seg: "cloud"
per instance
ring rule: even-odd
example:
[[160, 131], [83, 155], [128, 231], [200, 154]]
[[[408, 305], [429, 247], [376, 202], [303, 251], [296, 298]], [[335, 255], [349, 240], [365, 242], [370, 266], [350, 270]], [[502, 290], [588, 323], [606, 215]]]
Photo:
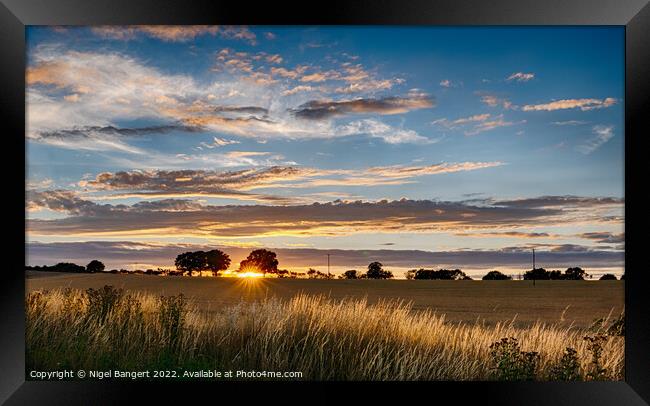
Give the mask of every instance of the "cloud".
[[474, 126], [472, 129], [465, 131], [465, 135], [471, 136], [476, 135], [482, 132], [493, 130], [497, 128], [505, 127], [510, 126], [517, 124], [521, 124], [527, 122], [524, 120], [517, 122], [507, 121], [503, 119], [503, 115], [498, 115], [494, 120], [486, 121], [482, 121]]
[[[30, 196], [29, 204], [32, 210], [41, 207], [68, 213], [68, 217], [57, 219], [45, 219], [29, 218], [27, 225], [28, 233], [33, 236], [44, 235], [69, 236], [153, 236], [163, 234], [170, 236], [190, 236], [212, 238], [225, 237], [343, 235], [367, 232], [402, 233], [427, 232], [458, 232], [480, 229], [566, 224], [588, 221], [595, 223], [602, 221], [602, 209], [607, 200], [564, 196], [478, 204], [474, 203], [403, 199], [394, 201], [354, 202], [339, 201], [325, 204], [314, 203], [307, 205], [275, 206], [256, 205], [230, 206], [199, 205], [185, 200], [177, 204], [171, 198], [155, 208], [144, 202], [132, 205], [100, 205], [68, 193], [54, 192], [36, 192]], [[616, 202], [616, 210], [623, 210], [619, 200], [608, 198]], [[177, 210], [185, 204], [189, 205], [189, 210]], [[555, 206], [560, 200], [564, 204]]]
[[[94, 199], [109, 199], [129, 197], [151, 198], [160, 197], [227, 197], [236, 199], [296, 203], [302, 199], [253, 194], [247, 192], [258, 189], [303, 188], [326, 186], [345, 186], [401, 184], [411, 179], [423, 176], [478, 170], [502, 165], [502, 162], [462, 162], [460, 163], [443, 163], [425, 166], [396, 166], [374, 167], [356, 170], [329, 170], [301, 167], [284, 167], [278, 166], [246, 169], [237, 171], [177, 170], [161, 170], [106, 172], [100, 173], [93, 179], [85, 179], [79, 182], [79, 186], [90, 192], [110, 192], [112, 195], [95, 196]], [[233, 151], [228, 155], [230, 159], [244, 158], [260, 155], [269, 155], [265, 152], [251, 152]], [[343, 197], [347, 194], [338, 192], [338, 197]]]
[[512, 74], [505, 80], [509, 81], [526, 82], [531, 80], [535, 77], [535, 73], [529, 73], [517, 72]]
[[449, 120], [445, 118], [435, 120], [430, 124], [436, 125], [440, 125], [445, 127], [449, 129], [452, 129], [468, 124], [485, 121], [492, 116], [488, 113], [483, 114], [479, 114], [467, 117], [460, 118], [455, 120]]
[[489, 94], [485, 94], [478, 92], [479, 95], [481, 95], [481, 101], [490, 107], [495, 107], [500, 106], [507, 110], [508, 109], [515, 109], [516, 107], [507, 99], [499, 97], [495, 95]]
[[339, 126], [335, 131], [339, 136], [343, 136], [357, 134], [367, 134], [374, 138], [379, 138], [389, 144], [399, 144], [406, 143], [425, 144], [438, 142], [436, 140], [425, 137], [417, 133], [416, 131], [399, 128], [395, 128], [377, 120], [369, 119], [354, 121], [344, 125]]
[[572, 120], [569, 120], [565, 121], [556, 121], [551, 123], [558, 126], [574, 126], [586, 124], [588, 123], [586, 121]]
[[496, 237], [519, 238], [527, 239], [536, 238], [551, 238], [555, 236], [545, 232], [530, 232], [508, 231], [503, 232], [492, 232], [470, 233], [457, 233], [456, 236], [470, 237], [489, 238]]
[[210, 144], [203, 142], [200, 145], [209, 149], [211, 149], [217, 147], [221, 147], [229, 145], [238, 144], [240, 144], [240, 141], [216, 137], [213, 137], [213, 142]]
[[394, 96], [377, 99], [360, 99], [336, 101], [327, 101], [313, 100], [303, 104], [291, 111], [298, 118], [310, 120], [320, 120], [327, 119], [338, 116], [354, 114], [378, 114], [387, 115], [403, 113], [413, 110], [433, 107], [434, 103], [433, 99], [425, 95], [415, 95], [417, 96], [400, 97]]
[[194, 127], [178, 124], [172, 124], [170, 125], [163, 125], [133, 128], [119, 128], [112, 126], [86, 126], [55, 130], [44, 131], [28, 134], [28, 138], [41, 143], [69, 149], [78, 150], [102, 151], [111, 150], [135, 154], [142, 154], [146, 153], [142, 149], [129, 145], [123, 141], [123, 138], [162, 134], [173, 132], [200, 132], [204, 130], [199, 127]]
[[[397, 250], [390, 249], [368, 250], [322, 250], [311, 248], [281, 248], [267, 247], [277, 253], [281, 268], [290, 268], [297, 267], [304, 268], [321, 264], [328, 253], [336, 263], [349, 268], [365, 269], [370, 262], [379, 261], [387, 268], [394, 267], [414, 269], [421, 268], [435, 268], [488, 269], [501, 266], [526, 270], [530, 257], [530, 251], [523, 249], [466, 250], [447, 251]], [[99, 258], [107, 265], [107, 269], [116, 268], [132, 268], [128, 265], [146, 262], [152, 264], [152, 268], [159, 266], [172, 267], [174, 258], [182, 252], [219, 248], [231, 256], [233, 264], [237, 264], [249, 254], [251, 247], [236, 247], [223, 242], [209, 244], [186, 244], [180, 243], [170, 244], [149, 242], [113, 241], [65, 242], [48, 243], [32, 241], [26, 244], [27, 257], [29, 265], [50, 265], [58, 262], [67, 261], [84, 264], [93, 259]], [[586, 268], [599, 268], [624, 267], [624, 254], [619, 252], [592, 250], [581, 250], [575, 247], [573, 252], [538, 251], [537, 256], [538, 262], [547, 268], [562, 269], [577, 265]]]
[[617, 234], [609, 232], [589, 232], [576, 235], [580, 238], [592, 240], [600, 244], [610, 244], [625, 243], [625, 233], [621, 233]]
[[225, 39], [234, 39], [247, 41], [252, 44], [256, 44], [256, 35], [244, 26], [191, 25], [139, 25], [135, 26], [93, 26], [91, 29], [93, 33], [104, 38], [115, 40], [132, 40], [142, 35], [168, 42], [185, 42], [193, 40], [197, 37], [207, 35], [218, 35]]
[[604, 99], [585, 98], [583, 99], [568, 99], [558, 100], [543, 104], [529, 105], [523, 106], [522, 111], [553, 111], [557, 110], [578, 108], [583, 111], [605, 108], [612, 106], [617, 103], [617, 99], [609, 97]]
[[[288, 69], [277, 65], [282, 58], [277, 54], [239, 52], [227, 49], [219, 50], [216, 60], [232, 72], [219, 72], [213, 82], [203, 83], [188, 75], [171, 75], [149, 66], [132, 57], [116, 53], [66, 51], [59, 46], [38, 47], [32, 54], [32, 61], [27, 71], [27, 133], [31, 140], [43, 140], [40, 134], [67, 134], [71, 122], [78, 128], [96, 129], [106, 127], [118, 128], [118, 123], [146, 120], [153, 122], [199, 128], [220, 133], [252, 138], [257, 140], [280, 139], [320, 139], [364, 134], [351, 132], [352, 126], [336, 126], [328, 120], [298, 120], [292, 112], [296, 107], [282, 97], [284, 90], [290, 93], [307, 90], [298, 83], [309, 67], [299, 66]], [[380, 114], [394, 114], [434, 105], [427, 95], [410, 93], [406, 97], [389, 96], [381, 98], [370, 97], [338, 101], [314, 101], [296, 110], [331, 108], [337, 117], [364, 112]], [[128, 139], [95, 132], [98, 137], [49, 137], [48, 142], [53, 145], [97, 151], [103, 148], [143, 155], [144, 151], [128, 144]], [[359, 66], [343, 63], [336, 70], [339, 83], [353, 85], [372, 79], [377, 75]], [[426, 138], [410, 130], [397, 129], [389, 135], [386, 131], [372, 132], [388, 142], [425, 142]], [[282, 79], [282, 75], [292, 76], [287, 83], [281, 81], [269, 88], [252, 82], [263, 79], [268, 74], [270, 80]], [[77, 95], [78, 102], [65, 101], [64, 96]], [[321, 89], [319, 85], [314, 91], [335, 93], [335, 89]], [[241, 75], [251, 76], [243, 81]], [[319, 71], [317, 66], [308, 69]], [[306, 110], [302, 116], [310, 115]], [[267, 70], [259, 71], [260, 66]]]
[[586, 155], [588, 155], [592, 153], [599, 148], [608, 141], [615, 135], [613, 130], [613, 126], [608, 126], [598, 125], [591, 128], [594, 136], [581, 145], [580, 144], [577, 148], [578, 151]]
[[451, 87], [452, 84], [450, 80], [446, 79], [440, 82], [440, 86], [448, 88]]

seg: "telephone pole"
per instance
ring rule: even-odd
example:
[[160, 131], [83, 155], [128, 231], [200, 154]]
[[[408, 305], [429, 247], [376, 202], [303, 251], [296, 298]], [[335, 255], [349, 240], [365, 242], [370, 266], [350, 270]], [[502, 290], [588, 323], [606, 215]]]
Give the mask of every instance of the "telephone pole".
[[328, 279], [331, 278], [330, 269], [330, 255], [328, 252], [327, 256], [327, 260], [328, 274]]
[[533, 274], [533, 286], [535, 286], [535, 250], [533, 247], [532, 251], [533, 267], [532, 276]]

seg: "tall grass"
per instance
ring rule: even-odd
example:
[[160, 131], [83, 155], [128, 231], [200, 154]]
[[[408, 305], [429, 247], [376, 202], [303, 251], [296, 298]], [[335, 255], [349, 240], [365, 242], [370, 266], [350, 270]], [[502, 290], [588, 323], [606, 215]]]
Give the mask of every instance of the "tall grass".
[[[26, 299], [27, 318], [26, 341], [27, 369], [37, 370], [84, 369], [114, 369], [129, 370], [144, 369], [294, 371], [301, 371], [306, 380], [484, 380], [499, 379], [499, 359], [495, 360], [495, 343], [506, 337], [516, 338], [516, 349], [528, 353], [536, 352], [535, 365], [526, 369], [526, 377], [539, 380], [557, 379], [565, 375], [577, 379], [590, 379], [594, 360], [593, 341], [585, 340], [586, 330], [538, 324], [520, 330], [508, 322], [493, 325], [446, 323], [444, 316], [426, 312], [413, 312], [407, 303], [387, 302], [371, 305], [364, 300], [335, 301], [321, 296], [298, 295], [287, 301], [268, 299], [255, 303], [242, 303], [214, 312], [202, 312], [182, 297], [157, 297], [140, 293], [130, 294], [106, 287], [101, 291], [60, 290], [30, 293]], [[618, 380], [623, 378], [624, 337], [608, 336], [599, 340], [598, 367], [603, 378]], [[563, 375], [556, 372], [566, 364], [573, 369]], [[567, 360], [567, 346], [575, 350], [571, 360]]]

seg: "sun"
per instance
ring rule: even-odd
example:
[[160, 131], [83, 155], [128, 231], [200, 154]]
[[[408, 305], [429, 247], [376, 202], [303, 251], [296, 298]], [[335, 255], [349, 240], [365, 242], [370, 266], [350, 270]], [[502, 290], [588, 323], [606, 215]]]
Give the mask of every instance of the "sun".
[[225, 271], [220, 275], [223, 277], [248, 278], [264, 278], [265, 274], [258, 268], [254, 266], [248, 266], [238, 271], [234, 271], [230, 270]]

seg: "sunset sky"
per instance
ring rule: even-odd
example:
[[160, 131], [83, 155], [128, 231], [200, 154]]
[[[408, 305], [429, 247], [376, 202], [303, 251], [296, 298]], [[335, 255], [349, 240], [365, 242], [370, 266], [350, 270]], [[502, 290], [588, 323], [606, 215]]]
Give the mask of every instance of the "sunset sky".
[[176, 254], [191, 249], [218, 247], [232, 255], [234, 267], [254, 247], [274, 248], [284, 269], [325, 268], [327, 252], [332, 254], [332, 270], [359, 269], [377, 259], [399, 275], [408, 268], [455, 267], [477, 276], [492, 268], [514, 273], [530, 268], [530, 250], [535, 247], [539, 266], [556, 269], [579, 265], [594, 273], [624, 271], [624, 30], [616, 27], [527, 28], [126, 26], [32, 27], [27, 29], [27, 262], [31, 265], [102, 260], [110, 268], [141, 268], [172, 265]]

